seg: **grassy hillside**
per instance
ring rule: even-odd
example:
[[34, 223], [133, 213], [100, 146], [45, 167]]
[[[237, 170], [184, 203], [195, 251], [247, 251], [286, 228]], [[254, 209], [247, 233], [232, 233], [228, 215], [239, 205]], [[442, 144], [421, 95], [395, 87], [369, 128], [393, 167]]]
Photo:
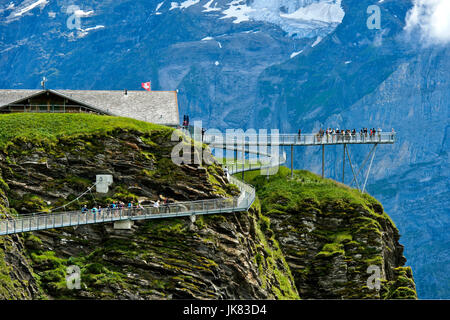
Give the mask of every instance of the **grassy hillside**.
[[[309, 202], [320, 203], [336, 201], [345, 202], [352, 206], [361, 206], [367, 209], [377, 218], [387, 219], [394, 227], [395, 225], [389, 216], [383, 210], [380, 203], [374, 198], [366, 193], [362, 193], [354, 189], [330, 179], [324, 179], [315, 174], [305, 170], [295, 170], [294, 179], [290, 180], [291, 170], [285, 167], [280, 167], [278, 173], [269, 177], [260, 175], [260, 171], [258, 170], [245, 173], [245, 180], [249, 183], [255, 186], [259, 196], [262, 200], [263, 209], [267, 212], [273, 210], [282, 209], [287, 211], [298, 210], [300, 203]], [[374, 212], [373, 206], [380, 207], [380, 213]]]
[[155, 130], [172, 131], [173, 129], [163, 126], [149, 123], [129, 118], [86, 114], [32, 114], [14, 114], [0, 115], [0, 147], [4, 146], [10, 139], [21, 137], [31, 139], [36, 138], [54, 140], [63, 135], [74, 135], [90, 133], [108, 133], [113, 131], [118, 128], [122, 129], [135, 130], [144, 133], [149, 133]]

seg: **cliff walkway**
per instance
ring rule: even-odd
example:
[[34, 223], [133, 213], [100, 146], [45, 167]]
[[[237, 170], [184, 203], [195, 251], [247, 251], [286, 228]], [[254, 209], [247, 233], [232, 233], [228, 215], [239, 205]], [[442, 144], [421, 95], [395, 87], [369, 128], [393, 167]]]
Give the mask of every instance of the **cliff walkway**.
[[[268, 146], [272, 148], [276, 146], [291, 146], [291, 169], [293, 173], [293, 146], [322, 146], [322, 177], [324, 173], [324, 145], [344, 144], [344, 166], [345, 164], [346, 151], [351, 165], [350, 155], [346, 149], [346, 144], [374, 144], [373, 148], [364, 162], [363, 167], [372, 153], [369, 169], [364, 183], [363, 192], [372, 164], [377, 144], [394, 144], [396, 135], [392, 133], [385, 133], [377, 134], [371, 137], [364, 136], [357, 133], [356, 135], [328, 136], [320, 136], [316, 134], [307, 134], [303, 135], [291, 134], [270, 135], [266, 136], [263, 143], [258, 135], [246, 135], [245, 140], [237, 137], [223, 141], [214, 136], [205, 136], [202, 141], [213, 148], [227, 149], [236, 151], [235, 161], [237, 158], [237, 152], [241, 150], [244, 161], [239, 165], [236, 160], [231, 166], [227, 166], [229, 177], [229, 182], [235, 184], [240, 190], [240, 196], [231, 198], [224, 198], [174, 203], [158, 207], [146, 206], [139, 208], [104, 209], [100, 212], [94, 213], [83, 213], [79, 211], [69, 211], [20, 215], [12, 218], [0, 220], [0, 235], [15, 234], [25, 232], [100, 223], [113, 223], [118, 224], [140, 220], [181, 217], [211, 214], [218, 214], [247, 211], [253, 203], [256, 195], [253, 187], [232, 176], [234, 174], [257, 169], [269, 170], [286, 162], [286, 152], [276, 159], [272, 156], [269, 163], [260, 162], [253, 164], [251, 162], [245, 163], [245, 153], [257, 154], [267, 157], [269, 153], [256, 150], [251, 146]], [[354, 177], [352, 183], [355, 181], [359, 190], [358, 180], [351, 166]]]
[[[41, 213], [21, 215], [12, 218], [0, 220], [0, 235], [16, 234], [18, 233], [50, 229], [66, 227], [74, 227], [82, 225], [113, 222], [118, 223], [142, 220], [181, 217], [212, 214], [217, 214], [247, 211], [254, 202], [256, 195], [254, 187], [243, 182], [231, 175], [240, 172], [258, 169], [269, 169], [283, 164], [286, 159], [285, 154], [276, 161], [272, 161], [271, 163], [240, 166], [236, 164], [228, 167], [228, 175], [229, 182], [236, 185], [241, 190], [239, 197], [201, 200], [197, 201], [179, 202], [163, 205], [159, 207], [147, 206], [140, 208], [130, 208], [112, 209], [106, 208], [99, 212], [95, 213], [76, 211], [70, 211], [46, 213]], [[130, 229], [126, 227], [123, 229]]]

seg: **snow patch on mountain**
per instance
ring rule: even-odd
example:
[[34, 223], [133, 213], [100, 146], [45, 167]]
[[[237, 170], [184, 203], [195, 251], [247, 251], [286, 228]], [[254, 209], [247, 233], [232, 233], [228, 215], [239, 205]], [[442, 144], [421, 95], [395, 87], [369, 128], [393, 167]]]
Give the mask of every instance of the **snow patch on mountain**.
[[345, 14], [341, 6], [341, 1], [337, 1], [335, 2], [319, 2], [313, 3], [305, 7], [302, 7], [295, 11], [291, 13], [285, 14], [280, 14], [281, 17], [289, 19], [309, 21], [321, 21], [327, 23], [341, 23]]
[[217, 3], [214, 4], [214, 7], [211, 7], [212, 3], [216, 0], [212, 0], [208, 1], [205, 5], [202, 6], [206, 9], [201, 12], [208, 12], [221, 11], [222, 9], [217, 7]]
[[13, 2], [11, 2], [5, 10], [13, 10], [10, 15], [6, 18], [6, 23], [13, 21], [18, 19], [28, 12], [29, 12], [36, 8], [36, 7], [40, 7], [41, 11], [49, 2], [49, 0], [24, 0], [17, 8]]
[[98, 25], [94, 27], [91, 27], [83, 29], [78, 29], [78, 32], [77, 37], [79, 38], [83, 38], [89, 34], [89, 32], [96, 30], [105, 28], [105, 26], [103, 25]]
[[241, 0], [233, 0], [232, 2], [228, 4], [228, 9], [222, 11], [222, 13], [226, 16], [219, 18], [222, 19], [230, 19], [228, 18], [234, 19], [232, 23], [238, 24], [242, 22], [248, 21], [251, 19], [250, 18], [249, 14], [256, 10], [251, 7], [247, 6], [246, 2]]
[[164, 3], [164, 1], [160, 3], [159, 3], [156, 8], [155, 11], [156, 12], [158, 12], [161, 7]]
[[92, 10], [88, 11], [84, 11], [80, 9], [74, 12], [74, 15], [81, 18], [88, 17], [92, 15], [93, 15], [94, 11]]
[[[206, 14], [215, 13], [219, 13], [222, 15], [219, 20], [227, 20], [235, 24], [252, 21], [266, 22], [277, 25], [291, 36], [298, 38], [313, 38], [319, 35], [323, 37], [334, 30], [338, 24], [342, 22], [345, 13], [341, 6], [342, 0], [255, 0], [251, 1], [243, 0], [204, 0], [202, 12]], [[200, 3], [200, 0], [187, 0], [183, 2], [171, 2], [171, 6], [169, 10], [180, 9], [185, 9]]]
[[16, 5], [12, 2], [10, 2], [8, 6], [4, 9], [5, 11], [10, 10], [12, 10], [15, 6]]
[[341, 6], [341, 0], [255, 0], [251, 6], [255, 10], [250, 13], [250, 18], [259, 21], [263, 21], [275, 24], [279, 26], [291, 36], [299, 38], [311, 38], [319, 35], [324, 36], [334, 30], [338, 24], [342, 22], [345, 13]]
[[294, 52], [290, 55], [290, 57], [291, 59], [300, 54], [305, 50], [300, 50], [302, 51]]
[[311, 45], [311, 47], [315, 47], [317, 45], [321, 42], [323, 38], [320, 36], [318, 36], [314, 43]]
[[199, 3], [201, 1], [199, 0], [187, 0], [185, 1], [180, 3], [176, 2], [171, 2], [171, 7], [169, 10], [169, 11], [175, 9], [185, 9]]

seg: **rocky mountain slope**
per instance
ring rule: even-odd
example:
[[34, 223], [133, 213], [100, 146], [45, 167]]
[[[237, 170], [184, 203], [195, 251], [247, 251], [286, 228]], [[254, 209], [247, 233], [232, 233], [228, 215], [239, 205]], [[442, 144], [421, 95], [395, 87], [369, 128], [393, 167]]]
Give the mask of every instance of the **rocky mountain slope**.
[[[194, 222], [187, 218], [153, 220], [136, 223], [132, 231], [113, 230], [111, 223], [42, 231], [1, 238], [0, 255], [5, 257], [0, 265], [0, 293], [2, 298], [14, 298], [177, 299], [188, 298], [215, 299], [380, 298], [416, 298], [411, 269], [406, 267], [397, 230], [376, 199], [306, 172], [296, 172], [296, 180], [287, 181], [285, 167], [279, 175], [267, 181], [256, 172], [247, 173], [247, 178], [258, 187], [259, 198], [248, 212], [198, 217]], [[85, 205], [106, 204], [114, 200], [128, 201], [132, 200], [151, 201], [163, 197], [173, 201], [228, 197], [236, 194], [236, 187], [227, 183], [219, 164], [175, 166], [170, 159], [171, 149], [179, 142], [170, 140], [172, 129], [122, 118], [82, 115], [13, 115], [1, 116], [0, 150], [2, 185], [2, 216], [46, 210], [68, 202], [87, 188], [98, 172], [113, 174], [114, 184], [107, 195], [94, 193], [77, 201], [73, 209]], [[382, 282], [380, 291], [367, 289], [367, 267], [371, 265], [380, 266]], [[81, 290], [69, 290], [66, 282], [67, 266], [77, 265], [81, 271]], [[23, 131], [14, 130], [18, 122], [23, 123]]]
[[[1, 271], [6, 277], [9, 273], [22, 282], [32, 274], [31, 283], [37, 282], [37, 289], [14, 287], [8, 282], [2, 283], [3, 298], [39, 298], [40, 290], [49, 298], [179, 299], [183, 298], [236, 299], [298, 298], [290, 271], [276, 242], [269, 242], [260, 230], [259, 212], [253, 209], [249, 213], [198, 218], [194, 224], [188, 219], [170, 219], [140, 222], [130, 231], [114, 231], [111, 224], [84, 226], [44, 231], [17, 237], [1, 237], [6, 244], [1, 253], [7, 257]], [[85, 204], [89, 207], [100, 204], [104, 207], [112, 201], [141, 201], [145, 203], [165, 197], [172, 201], [205, 199], [236, 195], [236, 187], [225, 182], [222, 168], [215, 164], [201, 167], [190, 165], [176, 166], [169, 157], [177, 141], [171, 141], [172, 129], [121, 118], [79, 115], [14, 115], [2, 116], [3, 135], [1, 157], [2, 184], [9, 203], [5, 202], [2, 212], [8, 210], [14, 214], [47, 210], [67, 203], [91, 185], [98, 173], [113, 174], [114, 186], [108, 194], [87, 196], [66, 208], [78, 209]], [[66, 283], [67, 269], [72, 264], [81, 268], [81, 290], [69, 290]], [[259, 269], [254, 257], [263, 251], [268, 255], [264, 259], [265, 267]], [[14, 130], [16, 122], [28, 123], [29, 127], [24, 124], [21, 132]]]
[[[408, 13], [414, 5], [414, 0], [191, 0], [185, 1], [137, 0], [77, 1], [78, 9], [68, 9], [74, 2], [66, 0], [10, 0], [0, 6], [0, 88], [38, 88], [41, 76], [47, 76], [49, 88], [96, 89], [139, 89], [141, 82], [151, 80], [154, 90], [179, 90], [180, 114], [190, 114], [192, 120], [202, 120], [205, 128], [276, 128], [283, 132], [312, 131], [324, 127], [382, 127], [385, 131], [395, 127], [400, 141], [393, 147], [378, 148], [374, 173], [369, 180], [368, 190], [381, 201], [405, 236], [406, 254], [415, 271], [419, 295], [424, 298], [450, 297], [449, 287], [441, 280], [448, 272], [449, 259], [445, 249], [448, 245], [448, 153], [448, 43], [431, 44], [416, 30], [409, 35], [405, 30]], [[320, 173], [319, 150], [308, 149], [295, 153], [298, 168]], [[341, 150], [329, 148], [327, 155], [326, 176], [337, 178], [342, 167]], [[381, 29], [367, 29], [368, 7], [375, 4], [381, 9]], [[355, 163], [361, 164], [367, 148], [354, 148], [352, 153]]]
[[[293, 275], [300, 297], [305, 298], [337, 299], [366, 298], [375, 299], [417, 298], [411, 268], [404, 266], [406, 260], [403, 254], [403, 246], [398, 243], [400, 236], [398, 230], [379, 202], [370, 196], [330, 180], [325, 179], [306, 171], [296, 171], [292, 180], [289, 169], [282, 167], [278, 174], [267, 179], [255, 172], [247, 173], [246, 180], [255, 185], [261, 202], [261, 211], [267, 220], [267, 224], [273, 231], [274, 237], [278, 242]], [[368, 284], [368, 269], [378, 267], [381, 275], [380, 290], [373, 290]]]

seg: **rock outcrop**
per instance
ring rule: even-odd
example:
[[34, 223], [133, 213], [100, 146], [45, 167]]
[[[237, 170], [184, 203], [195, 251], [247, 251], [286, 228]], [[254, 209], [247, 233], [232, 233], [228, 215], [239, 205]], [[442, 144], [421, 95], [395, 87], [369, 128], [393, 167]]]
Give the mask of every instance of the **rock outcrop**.
[[[292, 276], [277, 243], [269, 241], [260, 230], [260, 214], [256, 207], [246, 213], [199, 217], [194, 222], [187, 218], [156, 220], [137, 222], [131, 231], [114, 230], [111, 224], [92, 225], [35, 232], [15, 237], [18, 245], [24, 242], [26, 247], [19, 251], [28, 256], [30, 263], [24, 264], [33, 271], [46, 298], [177, 299], [189, 298], [204, 299], [240, 299], [299, 298]], [[170, 202], [224, 197], [239, 195], [236, 186], [226, 183], [226, 178], [220, 166], [214, 163], [202, 166], [190, 164], [176, 165], [171, 160], [171, 151], [179, 141], [171, 141], [172, 128], [161, 128], [147, 133], [119, 128], [107, 132], [95, 132], [73, 135], [62, 135], [50, 140], [22, 136], [11, 140], [0, 153], [3, 174], [11, 211], [25, 213], [48, 210], [62, 205], [74, 199], [95, 181], [95, 174], [112, 174], [114, 183], [107, 195], [90, 193], [66, 207], [76, 210], [83, 206], [106, 205], [112, 201], [140, 201], [147, 203], [166, 197]], [[81, 273], [81, 290], [70, 290], [67, 285], [67, 266], [79, 266]], [[194, 153], [205, 152], [196, 145]], [[36, 293], [31, 292], [28, 298], [37, 298]]]
[[[280, 172], [268, 181], [262, 176], [253, 177], [250, 182], [255, 183], [262, 202], [262, 213], [268, 218], [272, 229], [293, 275], [300, 297], [305, 298], [346, 299], [355, 298], [359, 299], [402, 298], [417, 298], [416, 291], [411, 269], [404, 266], [406, 260], [403, 254], [403, 246], [399, 244], [399, 232], [379, 202], [367, 194], [362, 194], [355, 190], [305, 171], [297, 171], [292, 180], [287, 178], [291, 173], [285, 168], [281, 168]], [[375, 270], [379, 271], [379, 288], [377, 289], [376, 279]]]
[[[42, 295], [39, 289], [37, 282], [34, 277], [33, 271], [30, 266], [30, 262], [26, 255], [23, 242], [18, 234], [11, 236], [4, 236], [0, 237], [0, 299], [27, 299], [36, 298]], [[8, 200], [4, 192], [8, 187], [3, 182], [0, 174], [0, 219], [10, 217]]]

